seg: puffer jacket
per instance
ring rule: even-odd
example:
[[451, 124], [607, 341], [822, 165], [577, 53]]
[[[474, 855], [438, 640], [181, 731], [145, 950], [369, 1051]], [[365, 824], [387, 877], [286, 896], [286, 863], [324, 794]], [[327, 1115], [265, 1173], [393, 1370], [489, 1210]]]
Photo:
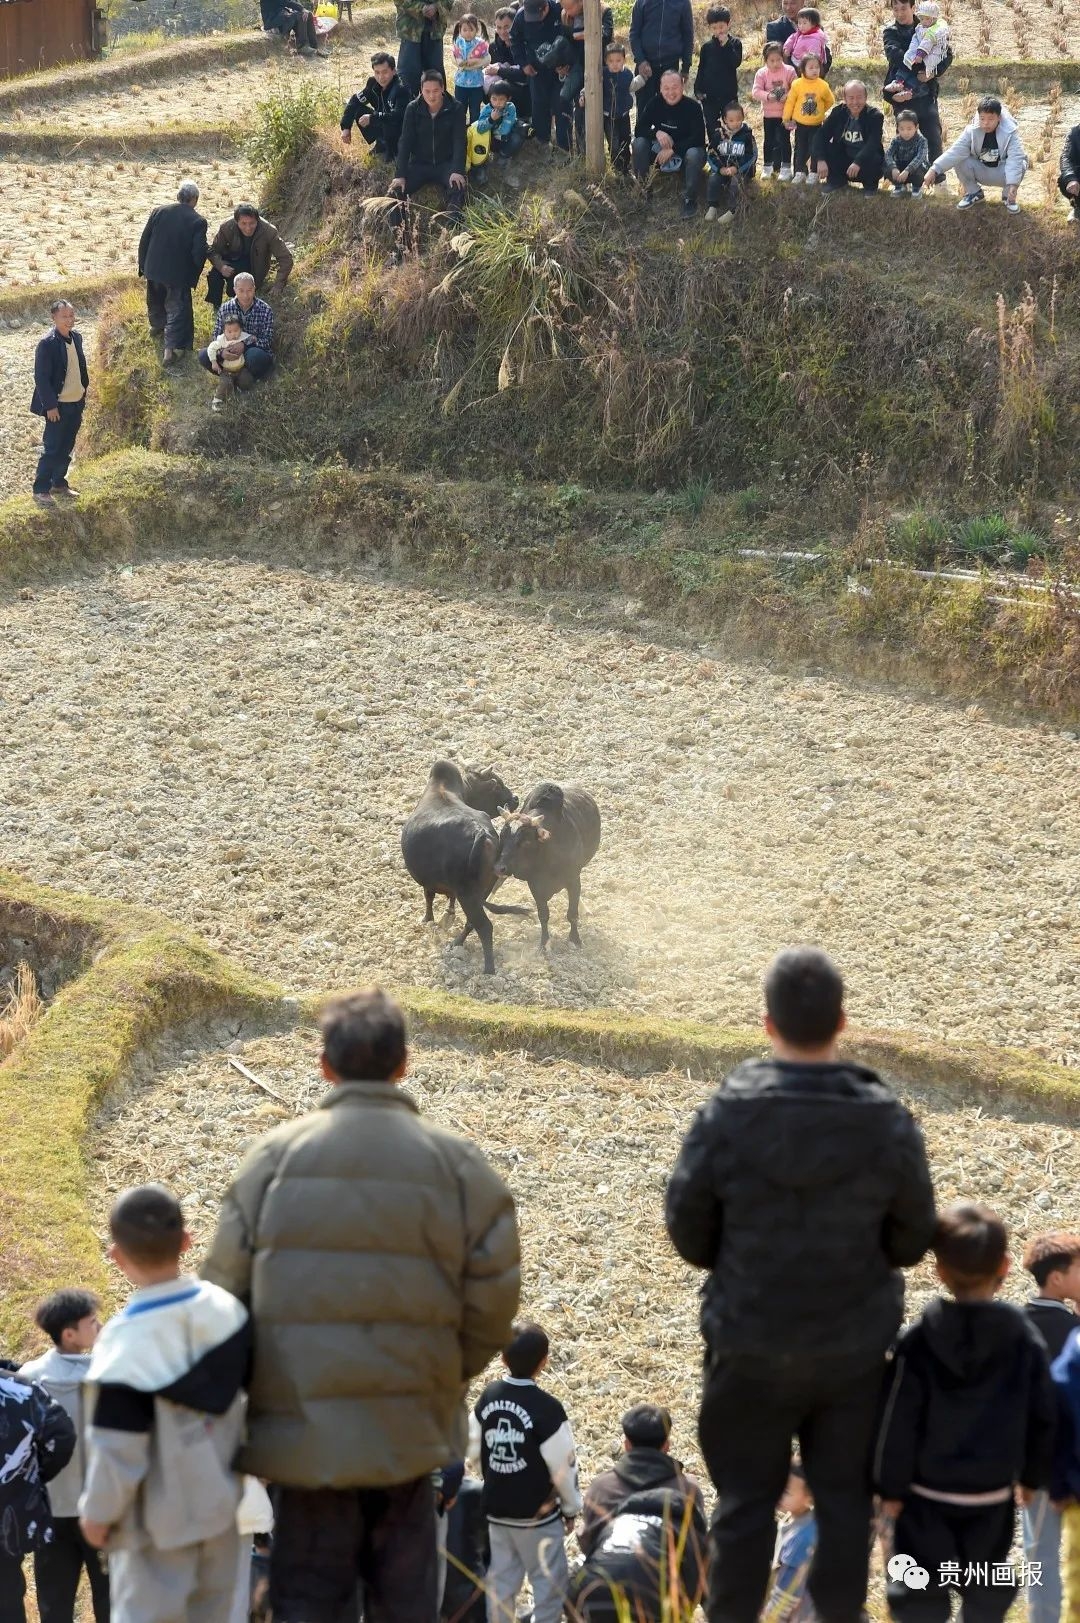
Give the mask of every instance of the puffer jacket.
[[465, 1454], [464, 1387], [506, 1343], [519, 1295], [519, 1245], [512, 1195], [475, 1146], [421, 1120], [412, 1099], [397, 1086], [383, 1082], [351, 1082], [337, 1085], [313, 1112], [274, 1130], [249, 1152], [226, 1196], [203, 1274], [248, 1303], [254, 1322], [254, 1358], [249, 1407], [249, 1440], [239, 1468], [282, 1485], [309, 1488], [382, 1487], [411, 1481]]
[[802, 1366], [816, 1357], [859, 1370], [881, 1359], [901, 1325], [904, 1283], [898, 1269], [918, 1263], [931, 1241], [935, 1219], [933, 1193], [922, 1135], [907, 1109], [872, 1070], [850, 1063], [798, 1064], [771, 1059], [746, 1062], [737, 1067], [694, 1118], [668, 1185], [665, 1214], [670, 1238], [685, 1260], [711, 1272], [704, 1289], [702, 1329], [712, 1354], [779, 1370]]
[[75, 1450], [70, 1462], [49, 1484], [49, 1500], [53, 1517], [72, 1518], [78, 1515], [78, 1502], [85, 1470], [86, 1418], [84, 1411], [84, 1387], [90, 1364], [90, 1353], [66, 1354], [53, 1346], [47, 1353], [23, 1365], [19, 1371], [20, 1379], [39, 1383], [52, 1399], [62, 1407], [75, 1427]]

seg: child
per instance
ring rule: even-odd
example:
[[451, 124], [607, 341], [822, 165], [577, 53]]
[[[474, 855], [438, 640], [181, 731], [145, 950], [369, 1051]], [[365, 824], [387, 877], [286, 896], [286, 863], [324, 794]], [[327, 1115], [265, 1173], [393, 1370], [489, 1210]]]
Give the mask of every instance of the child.
[[582, 1510], [574, 1439], [563, 1406], [535, 1383], [548, 1361], [549, 1339], [539, 1324], [517, 1323], [502, 1357], [509, 1375], [485, 1385], [470, 1419], [470, 1458], [480, 1461], [484, 1484], [484, 1506], [489, 1525], [491, 1558], [488, 1580], [490, 1617], [512, 1618], [523, 1577], [528, 1576], [534, 1596], [533, 1623], [560, 1623], [569, 1577], [564, 1536]]
[[406, 106], [411, 98], [407, 89], [398, 75], [394, 56], [381, 50], [371, 57], [372, 76], [368, 80], [363, 91], [352, 96], [346, 105], [341, 122], [343, 144], [351, 144], [353, 124], [357, 127], [366, 143], [373, 148], [374, 155], [394, 163]]
[[235, 387], [249, 387], [253, 381], [245, 366], [245, 349], [253, 340], [253, 335], [243, 329], [239, 316], [231, 316], [224, 320], [221, 334], [207, 345], [207, 354], [211, 371], [220, 378], [212, 403], [212, 410], [220, 411]]
[[525, 132], [518, 118], [516, 109], [511, 96], [511, 87], [507, 81], [497, 80], [491, 84], [489, 104], [483, 106], [476, 124], [477, 131], [490, 135], [492, 159], [497, 163], [506, 164], [521, 148], [525, 139]]
[[933, 1243], [939, 1278], [955, 1299], [936, 1298], [898, 1339], [875, 1459], [875, 1478], [885, 1515], [896, 1518], [894, 1547], [930, 1574], [930, 1590], [908, 1587], [901, 1576], [889, 1581], [887, 1593], [891, 1616], [935, 1614], [935, 1599], [947, 1619], [949, 1573], [959, 1572], [964, 1611], [986, 1623], [1004, 1618], [1015, 1597], [1015, 1578], [1005, 1581], [1013, 1535], [1015, 1490], [1025, 1503], [1050, 1481], [1057, 1411], [1043, 1344], [1024, 1311], [994, 1298], [1009, 1268], [1005, 1224], [983, 1204], [956, 1204], [940, 1214]]
[[606, 47], [603, 88], [603, 104], [605, 131], [612, 165], [615, 170], [625, 174], [629, 172], [631, 144], [631, 114], [633, 109], [632, 74], [626, 63], [626, 48], [616, 41]]
[[725, 6], [709, 6], [705, 17], [712, 37], [702, 45], [693, 90], [705, 110], [706, 123], [710, 136], [720, 128], [725, 109], [738, 99], [738, 69], [742, 61], [743, 49], [741, 41], [730, 34], [731, 14]]
[[476, 123], [483, 103], [484, 69], [490, 65], [490, 56], [487, 27], [473, 14], [464, 14], [455, 25], [452, 37], [452, 57], [455, 68], [454, 99], [466, 108], [469, 122]]
[[226, 1619], [230, 1612], [241, 1559], [237, 1515], [242, 1483], [231, 1467], [242, 1437], [244, 1401], [241, 1388], [251, 1352], [247, 1309], [223, 1288], [180, 1273], [180, 1256], [191, 1247], [179, 1203], [167, 1189], [151, 1184], [123, 1192], [110, 1212], [111, 1259], [135, 1288], [126, 1307], [106, 1324], [94, 1348], [88, 1373], [90, 1413], [85, 1487], [80, 1502], [81, 1532], [94, 1549], [109, 1549], [113, 1623], [155, 1623], [189, 1615]]
[[232, 1606], [228, 1623], [245, 1623], [260, 1606], [260, 1590], [265, 1586], [265, 1558], [257, 1540], [265, 1545], [273, 1529], [273, 1509], [266, 1487], [259, 1479], [247, 1475], [243, 1480], [243, 1488], [236, 1519], [240, 1542], [240, 1555]]
[[28, 1381], [5, 1359], [0, 1370], [0, 1613], [7, 1623], [21, 1623], [24, 1616], [25, 1581], [22, 1567], [24, 1555], [52, 1542], [49, 1500], [44, 1487], [65, 1470], [76, 1448], [76, 1431], [69, 1414], [38, 1385]]
[[531, 93], [528, 79], [522, 67], [516, 63], [510, 32], [516, 12], [515, 8], [507, 6], [495, 11], [495, 35], [490, 44], [490, 63], [484, 74], [486, 90], [490, 91], [490, 84], [496, 80], [502, 80], [510, 84], [512, 99], [523, 124], [528, 124], [531, 111]]
[[761, 1623], [810, 1623], [814, 1613], [807, 1592], [807, 1580], [817, 1541], [817, 1528], [813, 1501], [801, 1463], [792, 1460], [787, 1484], [779, 1506], [786, 1516], [778, 1532], [774, 1560], [774, 1578]]
[[898, 114], [896, 122], [896, 134], [885, 155], [885, 174], [893, 182], [894, 196], [924, 196], [923, 181], [929, 166], [929, 156], [926, 138], [920, 133], [917, 117], [913, 111], [905, 110]]
[[800, 75], [792, 82], [784, 108], [784, 119], [786, 130], [795, 132], [793, 184], [816, 184], [816, 174], [812, 160], [812, 150], [816, 132], [835, 103], [835, 99], [829, 86], [820, 76], [820, 62], [816, 55], [812, 54], [803, 58]]
[[818, 57], [821, 74], [827, 74], [831, 65], [831, 53], [828, 38], [821, 25], [820, 12], [814, 8], [806, 7], [797, 12], [796, 32], [785, 41], [782, 47], [784, 58], [800, 71], [805, 58], [811, 53]]
[[[1034, 1278], [1038, 1293], [1026, 1303], [1027, 1314], [1045, 1343], [1049, 1360], [1052, 1365], [1064, 1348], [1073, 1330], [1080, 1326], [1080, 1318], [1067, 1303], [1080, 1301], [1080, 1235], [1055, 1232], [1033, 1237], [1024, 1251], [1023, 1268]], [[1029, 1587], [1027, 1593], [1029, 1623], [1057, 1623], [1061, 1607], [1061, 1576], [1060, 1563], [1061, 1517], [1046, 1493], [1040, 1491], [1023, 1511], [1023, 1534], [1026, 1559], [1035, 1567], [1037, 1563], [1041, 1581]]]
[[792, 175], [791, 160], [792, 152], [790, 134], [784, 123], [784, 108], [790, 88], [796, 77], [795, 69], [784, 62], [781, 44], [773, 41], [764, 48], [764, 65], [756, 71], [751, 97], [761, 105], [763, 114], [763, 162], [762, 178], [769, 179], [776, 173], [782, 181], [789, 181]]
[[918, 76], [921, 70], [925, 79], [934, 78], [950, 50], [950, 35], [948, 25], [940, 19], [940, 8], [936, 0], [924, 0], [914, 8], [919, 21], [903, 58], [903, 65], [896, 70], [894, 78], [884, 86], [884, 93], [895, 101], [910, 100], [924, 88]]
[[75, 1427], [76, 1447], [70, 1464], [51, 1481], [49, 1493], [54, 1539], [34, 1552], [35, 1585], [42, 1623], [73, 1623], [77, 1590], [84, 1567], [87, 1573], [96, 1623], [107, 1623], [109, 1616], [109, 1585], [100, 1554], [84, 1542], [79, 1529], [78, 1510], [83, 1483], [86, 1442], [82, 1390], [100, 1328], [98, 1300], [86, 1290], [62, 1289], [41, 1303], [34, 1318], [53, 1343], [52, 1350], [22, 1366], [19, 1377], [36, 1382], [65, 1410]]
[[708, 207], [705, 218], [725, 226], [733, 224], [735, 210], [755, 172], [757, 156], [756, 142], [752, 129], [744, 122], [744, 108], [736, 101], [725, 107], [722, 126], [710, 142], [708, 165], [710, 172], [707, 188]]

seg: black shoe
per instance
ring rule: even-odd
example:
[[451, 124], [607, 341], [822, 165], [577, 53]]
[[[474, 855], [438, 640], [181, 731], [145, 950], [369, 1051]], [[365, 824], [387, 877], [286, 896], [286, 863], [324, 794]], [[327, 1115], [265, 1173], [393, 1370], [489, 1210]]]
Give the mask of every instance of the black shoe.
[[696, 198], [688, 195], [683, 198], [681, 214], [682, 219], [687, 220], [692, 218], [696, 215], [698, 206]]
[[58, 497], [69, 500], [77, 500], [79, 492], [65, 482], [53, 485], [51, 493], [54, 497]]

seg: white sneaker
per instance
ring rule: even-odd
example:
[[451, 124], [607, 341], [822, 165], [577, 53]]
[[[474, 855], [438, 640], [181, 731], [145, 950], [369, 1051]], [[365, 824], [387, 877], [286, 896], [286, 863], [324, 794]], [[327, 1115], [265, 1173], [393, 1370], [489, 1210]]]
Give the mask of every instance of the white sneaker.
[[223, 399], [215, 398], [211, 402], [211, 410], [216, 413], [222, 411], [225, 405], [225, 401]]
[[761, 175], [762, 180], [771, 180], [774, 176], [774, 167], [771, 165], [767, 165], [762, 168]]
[[735, 216], [731, 210], [718, 218], [717, 225], [724, 227], [729, 227], [733, 224]]
[[1007, 211], [1014, 214], [1020, 212], [1022, 206], [1016, 201], [1008, 201], [1004, 204]]
[[802, 172], [798, 172], [793, 175], [792, 180], [792, 185], [800, 185], [805, 183], [807, 177]]
[[709, 222], [717, 221], [718, 211], [715, 206], [709, 206], [706, 211], [705, 216], [705, 220]]
[[812, 173], [807, 175], [806, 180], [806, 185], [811, 186], [818, 184], [818, 176]]
[[894, 186], [892, 195], [895, 197], [904, 197], [909, 195], [910, 189], [907, 185], [901, 184]]
[[792, 168], [790, 164], [782, 164], [779, 171], [779, 179], [782, 181], [792, 181]]

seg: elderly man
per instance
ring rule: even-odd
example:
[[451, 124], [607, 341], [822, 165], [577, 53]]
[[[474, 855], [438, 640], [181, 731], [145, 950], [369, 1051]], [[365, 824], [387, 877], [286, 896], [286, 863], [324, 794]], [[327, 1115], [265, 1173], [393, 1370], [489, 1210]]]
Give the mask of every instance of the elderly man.
[[937, 158], [925, 177], [924, 185], [931, 187], [938, 183], [950, 169], [955, 169], [964, 193], [957, 205], [958, 209], [967, 209], [985, 200], [984, 187], [1001, 187], [1006, 208], [1011, 214], [1020, 212], [1016, 194], [1029, 166], [1016, 122], [996, 96], [986, 96], [979, 101], [975, 118], [949, 150]]
[[659, 93], [638, 118], [632, 153], [634, 172], [639, 181], [644, 182], [654, 167], [662, 172], [681, 170], [683, 177], [682, 217], [689, 220], [697, 211], [697, 191], [706, 156], [707, 138], [704, 112], [700, 102], [685, 96], [681, 73], [672, 69], [663, 73], [660, 79]]
[[[273, 348], [274, 318], [272, 309], [265, 301], [257, 297], [254, 278], [249, 272], [241, 272], [234, 279], [234, 298], [225, 302], [217, 312], [213, 338], [221, 337], [226, 321], [238, 320], [244, 332], [251, 335], [252, 341], [244, 351], [245, 368], [250, 380], [239, 374], [237, 380], [238, 386], [247, 389], [268, 374], [274, 365]], [[215, 367], [206, 349], [199, 351], [199, 361], [207, 370], [214, 371]]]
[[1062, 194], [1072, 206], [1072, 219], [1080, 223], [1080, 124], [1074, 126], [1067, 137], [1063, 148], [1059, 166], [1058, 188]]
[[388, 195], [404, 200], [426, 185], [437, 186], [442, 192], [445, 206], [453, 219], [459, 216], [466, 200], [466, 109], [446, 94], [442, 72], [432, 69], [424, 72], [421, 83], [421, 95], [406, 108], [398, 147], [396, 175], [390, 185]]
[[853, 79], [844, 86], [843, 101], [834, 106], [821, 125], [815, 144], [815, 156], [819, 181], [824, 182], [826, 191], [841, 190], [852, 184], [862, 185], [864, 193], [877, 192], [884, 172], [883, 124], [884, 116], [880, 109], [868, 105], [866, 85]]
[[71, 500], [79, 494], [67, 483], [67, 473], [82, 420], [89, 377], [81, 335], [74, 329], [75, 311], [71, 303], [61, 299], [50, 306], [54, 328], [37, 344], [34, 365], [35, 386], [30, 409], [32, 413], [45, 419], [41, 453], [32, 487], [33, 499], [40, 507], [51, 507], [56, 497]]
[[143, 230], [138, 249], [138, 275], [146, 280], [147, 309], [151, 334], [164, 337], [163, 364], [168, 366], [194, 347], [193, 289], [197, 284], [207, 256], [206, 220], [196, 211], [200, 188], [192, 181], [184, 181], [177, 192], [177, 203], [153, 209]]
[[[928, 75], [922, 67], [915, 75], [923, 89], [908, 99], [902, 100], [895, 94], [886, 95], [886, 99], [896, 112], [907, 109], [916, 115], [921, 133], [926, 139], [931, 163], [941, 154], [943, 146], [941, 122], [938, 109], [939, 81], [952, 65], [953, 54], [950, 48], [935, 73]], [[894, 80], [914, 35], [917, 24], [912, 0], [893, 0], [894, 21], [883, 30], [883, 45], [886, 62], [885, 84]]]
[[272, 291], [275, 296], [283, 292], [293, 267], [293, 256], [276, 227], [262, 217], [257, 207], [250, 203], [240, 203], [230, 219], [222, 223], [209, 249], [211, 267], [207, 274], [206, 302], [218, 309], [226, 297], [234, 297], [234, 278], [241, 272], [248, 272], [254, 277], [256, 292], [260, 291], [269, 273], [271, 263], [276, 264], [276, 276]]

